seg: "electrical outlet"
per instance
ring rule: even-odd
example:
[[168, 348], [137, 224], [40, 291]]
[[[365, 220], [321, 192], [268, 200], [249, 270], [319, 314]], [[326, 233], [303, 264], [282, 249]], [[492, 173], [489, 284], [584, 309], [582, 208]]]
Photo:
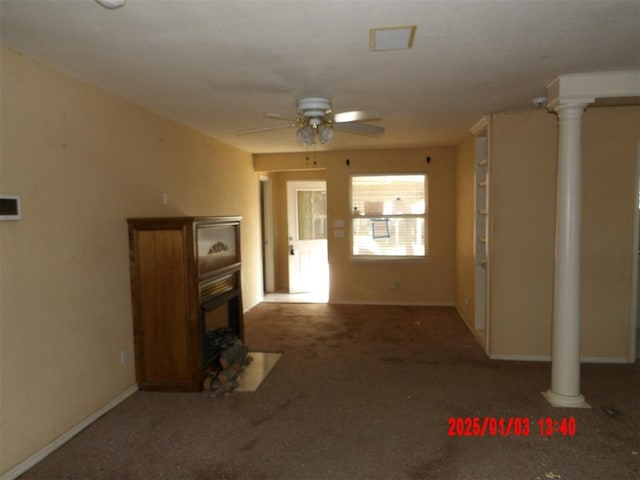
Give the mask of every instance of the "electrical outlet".
[[125, 350], [121, 350], [120, 353], [120, 359], [121, 365], [125, 366], [128, 362], [128, 356], [126, 351]]

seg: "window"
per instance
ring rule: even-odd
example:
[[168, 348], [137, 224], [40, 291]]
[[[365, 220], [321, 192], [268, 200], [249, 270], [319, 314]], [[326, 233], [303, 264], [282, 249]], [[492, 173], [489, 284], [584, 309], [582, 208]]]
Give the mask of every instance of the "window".
[[298, 240], [312, 240], [327, 239], [326, 191], [317, 190], [297, 190], [298, 221]]
[[409, 174], [407, 175], [354, 175], [351, 179], [352, 245], [352, 255], [356, 257], [424, 257], [426, 253], [426, 235], [427, 217], [426, 213], [427, 181], [426, 174]]

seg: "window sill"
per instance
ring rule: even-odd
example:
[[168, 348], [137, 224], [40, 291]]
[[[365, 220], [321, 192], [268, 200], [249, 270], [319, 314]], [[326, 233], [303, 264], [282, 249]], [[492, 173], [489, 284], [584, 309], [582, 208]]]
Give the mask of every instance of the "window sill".
[[356, 256], [350, 255], [350, 262], [355, 263], [429, 263], [429, 256], [413, 256], [409, 257], [401, 256]]

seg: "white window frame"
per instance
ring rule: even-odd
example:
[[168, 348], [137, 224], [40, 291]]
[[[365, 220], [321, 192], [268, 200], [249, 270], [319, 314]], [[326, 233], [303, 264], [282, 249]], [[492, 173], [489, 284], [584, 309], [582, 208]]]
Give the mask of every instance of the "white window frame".
[[[400, 261], [407, 262], [421, 262], [427, 260], [429, 253], [429, 207], [428, 194], [429, 190], [428, 179], [428, 174], [425, 172], [399, 172], [389, 173], [358, 173], [350, 175], [349, 184], [349, 206], [350, 220], [349, 224], [350, 238], [350, 249], [349, 256], [352, 261], [377, 262], [391, 261], [396, 262]], [[424, 255], [394, 255], [364, 254], [360, 255], [354, 254], [354, 220], [356, 217], [353, 207], [353, 179], [356, 177], [393, 177], [410, 176], [420, 176], [424, 177], [424, 196], [425, 208], [423, 214], [400, 214], [364, 215], [358, 214], [356, 218], [423, 218], [424, 224]]]

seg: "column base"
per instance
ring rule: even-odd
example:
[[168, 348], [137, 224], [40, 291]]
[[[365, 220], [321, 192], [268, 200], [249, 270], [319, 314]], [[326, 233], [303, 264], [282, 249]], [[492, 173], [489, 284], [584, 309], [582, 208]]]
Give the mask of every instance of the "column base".
[[574, 396], [568, 396], [559, 394], [549, 390], [545, 392], [541, 392], [542, 394], [552, 406], [556, 407], [567, 408], [591, 408], [589, 404], [585, 400], [583, 395], [581, 394]]

